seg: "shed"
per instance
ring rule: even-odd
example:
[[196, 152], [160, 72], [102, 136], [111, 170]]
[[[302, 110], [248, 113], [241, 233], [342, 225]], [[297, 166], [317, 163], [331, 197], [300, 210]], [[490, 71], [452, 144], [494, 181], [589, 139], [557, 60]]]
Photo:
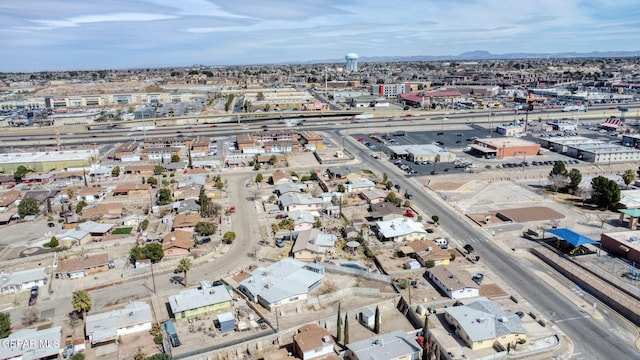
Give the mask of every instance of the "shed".
[[371, 329], [373, 329], [375, 325], [375, 311], [369, 308], [365, 308], [365, 309], [361, 311], [359, 315], [359, 319], [360, 323], [370, 328]]
[[412, 260], [405, 263], [404, 264], [404, 268], [409, 270], [418, 269], [421, 267], [420, 263], [416, 260]]
[[227, 312], [217, 315], [217, 319], [219, 327], [221, 332], [226, 332], [235, 330], [235, 319], [232, 313], [230, 312]]

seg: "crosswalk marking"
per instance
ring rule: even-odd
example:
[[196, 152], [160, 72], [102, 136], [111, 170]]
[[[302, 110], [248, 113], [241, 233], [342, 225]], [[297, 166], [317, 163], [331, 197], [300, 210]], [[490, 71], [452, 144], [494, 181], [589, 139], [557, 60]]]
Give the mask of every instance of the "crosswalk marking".
[[485, 238], [471, 238], [473, 239], [459, 240], [460, 242], [465, 244], [468, 243], [474, 243], [487, 242], [489, 241]]

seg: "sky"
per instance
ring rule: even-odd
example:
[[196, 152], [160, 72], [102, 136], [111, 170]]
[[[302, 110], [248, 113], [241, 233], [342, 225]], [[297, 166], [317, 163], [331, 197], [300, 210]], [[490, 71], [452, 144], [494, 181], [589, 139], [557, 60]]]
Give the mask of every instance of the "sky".
[[288, 63], [330, 60], [342, 61], [346, 53], [355, 52], [362, 58], [380, 56], [457, 55], [468, 51], [483, 50], [496, 54], [520, 52], [542, 53], [640, 50], [640, 1], [632, 0], [303, 0], [1, 0], [0, 8], [0, 72], [23, 72], [57, 70], [84, 70], [202, 65], [234, 65]]

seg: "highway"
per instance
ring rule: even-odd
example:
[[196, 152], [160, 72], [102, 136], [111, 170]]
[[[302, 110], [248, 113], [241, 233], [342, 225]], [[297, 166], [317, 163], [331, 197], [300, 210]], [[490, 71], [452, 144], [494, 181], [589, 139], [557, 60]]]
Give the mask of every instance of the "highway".
[[[586, 314], [572, 302], [538, 277], [532, 274], [533, 269], [552, 273], [557, 279], [564, 279], [561, 275], [547, 267], [514, 257], [487, 241], [474, 243], [475, 251], [487, 267], [497, 274], [519, 294], [540, 311], [547, 320], [553, 319], [557, 326], [572, 339], [575, 345], [575, 359], [639, 359], [640, 355], [633, 343], [636, 339], [623, 328], [624, 322], [614, 314], [608, 314], [604, 320], [596, 320]], [[369, 150], [356, 144], [349, 147], [350, 151], [362, 160], [364, 167], [387, 173], [391, 181], [400, 185], [414, 195], [413, 203], [429, 215], [438, 214], [440, 225], [449, 231], [455, 238], [464, 239], [490, 238], [487, 234], [465, 220], [462, 215], [457, 213], [435, 194], [407, 178], [388, 162], [383, 160], [376, 160], [368, 156]], [[353, 144], [352, 138], [348, 144]]]

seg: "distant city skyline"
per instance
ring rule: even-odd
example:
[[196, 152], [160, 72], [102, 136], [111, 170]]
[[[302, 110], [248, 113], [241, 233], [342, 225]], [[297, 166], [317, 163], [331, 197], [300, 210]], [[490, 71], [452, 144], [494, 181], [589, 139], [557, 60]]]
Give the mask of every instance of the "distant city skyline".
[[386, 56], [447, 56], [484, 49], [494, 54], [517, 53], [548, 53], [640, 50], [640, 4], [635, 0], [549, 0], [527, 1], [503, 0], [429, 0], [398, 2], [371, 0], [313, 0], [295, 1], [251, 0], [237, 1], [207, 0], [30, 0], [20, 1], [10, 0], [0, 3], [0, 44], [3, 56], [0, 61], [0, 72], [18, 72], [186, 66], [194, 64], [211, 65], [240, 65], [290, 63], [329, 60], [344, 61], [345, 54], [355, 52], [362, 58]]

